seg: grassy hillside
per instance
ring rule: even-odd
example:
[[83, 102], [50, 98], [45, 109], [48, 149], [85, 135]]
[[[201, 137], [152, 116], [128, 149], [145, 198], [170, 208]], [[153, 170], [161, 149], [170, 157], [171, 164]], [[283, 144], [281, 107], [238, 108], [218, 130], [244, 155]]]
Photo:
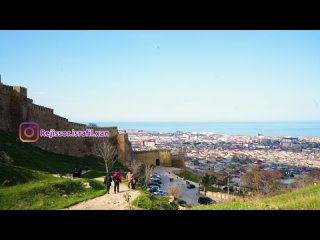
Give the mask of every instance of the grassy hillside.
[[[91, 179], [105, 175], [105, 170], [103, 161], [92, 158], [82, 158], [66, 156], [45, 151], [26, 143], [20, 142], [17, 136], [0, 131], [0, 209], [61, 209], [85, 200], [99, 196], [105, 193], [105, 188], [103, 183]], [[63, 174], [72, 173], [75, 167], [80, 167], [84, 168], [88, 167], [91, 171], [83, 175], [83, 179], [71, 179], [55, 177], [51, 174]], [[120, 164], [116, 164], [114, 171], [125, 171], [126, 169]], [[85, 188], [85, 184], [90, 183], [90, 188]]]
[[[24, 168], [10, 165], [4, 164], [0, 162], [0, 187], [9, 186], [13, 186], [19, 184], [21, 184], [33, 181], [37, 181], [48, 177], [48, 174], [43, 173], [39, 171], [34, 171]], [[54, 178], [50, 176], [49, 174], [49, 177]]]
[[195, 210], [320, 210], [320, 186], [309, 186], [288, 193], [282, 194], [276, 196], [259, 199], [246, 202], [234, 202], [224, 203], [208, 206], [201, 206], [192, 208]]
[[83, 183], [87, 180], [83, 179], [78, 179], [74, 180], [54, 178], [49, 176], [38, 181], [32, 181], [24, 184], [20, 184], [13, 186], [0, 188], [0, 210], [7, 209], [61, 209], [85, 200], [99, 196], [105, 193], [105, 188], [103, 183], [92, 180], [90, 180], [92, 188], [85, 188]]
[[62, 173], [60, 174], [70, 173], [77, 167], [81, 166], [83, 168], [87, 167], [92, 170], [104, 171], [104, 166], [103, 161], [87, 157], [85, 158], [81, 158], [57, 154], [45, 151], [33, 146], [29, 143], [25, 143], [21, 142], [15, 134], [8, 134], [0, 130], [0, 151], [5, 152], [13, 161], [12, 165], [23, 167], [30, 169], [44, 171], [52, 173]]

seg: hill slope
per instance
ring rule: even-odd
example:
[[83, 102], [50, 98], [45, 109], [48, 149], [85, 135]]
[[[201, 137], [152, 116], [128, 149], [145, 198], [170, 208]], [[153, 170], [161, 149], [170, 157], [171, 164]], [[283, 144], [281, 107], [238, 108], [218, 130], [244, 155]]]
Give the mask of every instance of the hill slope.
[[320, 186], [318, 185], [316, 186], [311, 186], [302, 188], [288, 193], [282, 194], [276, 196], [264, 198], [258, 200], [254, 200], [246, 202], [229, 202], [208, 206], [199, 206], [192, 209], [195, 210], [320, 210]]
[[[91, 158], [81, 158], [62, 155], [49, 152], [42, 150], [27, 143], [21, 143], [16, 135], [6, 133], [0, 130], [0, 209], [61, 209], [85, 200], [99, 196], [105, 193], [105, 188], [103, 183], [91, 179], [105, 174], [104, 164], [102, 160]], [[80, 167], [85, 168], [89, 168], [91, 171], [83, 175], [83, 179], [71, 179], [55, 177], [52, 174], [63, 174], [72, 173], [75, 167]], [[114, 170], [118, 170], [124, 169], [121, 164], [117, 164]], [[84, 183], [90, 183], [91, 188], [86, 188]]]
[[6, 133], [0, 130], [0, 151], [4, 152], [13, 160], [12, 164], [16, 166], [24, 167], [29, 169], [38, 170], [44, 171], [52, 173], [68, 173], [72, 172], [74, 168], [79, 166], [86, 167], [90, 169], [104, 171], [104, 165], [102, 161], [97, 159], [89, 158], [81, 158], [57, 154], [45, 151], [39, 148], [33, 146], [29, 143], [24, 143], [20, 141], [16, 135]]

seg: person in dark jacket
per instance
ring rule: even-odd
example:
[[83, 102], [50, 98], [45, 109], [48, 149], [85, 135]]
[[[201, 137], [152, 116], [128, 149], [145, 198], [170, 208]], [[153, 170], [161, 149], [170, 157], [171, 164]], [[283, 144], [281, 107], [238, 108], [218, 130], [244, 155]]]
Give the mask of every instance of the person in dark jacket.
[[78, 169], [78, 177], [81, 178], [82, 176], [82, 168], [80, 166]]
[[104, 179], [104, 183], [106, 186], [107, 194], [109, 194], [111, 184], [112, 180], [112, 178], [111, 177], [107, 175], [107, 177], [106, 175]]
[[138, 182], [138, 178], [137, 178], [133, 176], [132, 183], [132, 189], [137, 189], [135, 187]]
[[73, 172], [73, 178], [76, 178], [78, 175], [78, 169], [76, 167]]
[[118, 192], [119, 194], [119, 186], [121, 182], [121, 175], [117, 172], [115, 172], [112, 177], [112, 179], [114, 183], [114, 193]]

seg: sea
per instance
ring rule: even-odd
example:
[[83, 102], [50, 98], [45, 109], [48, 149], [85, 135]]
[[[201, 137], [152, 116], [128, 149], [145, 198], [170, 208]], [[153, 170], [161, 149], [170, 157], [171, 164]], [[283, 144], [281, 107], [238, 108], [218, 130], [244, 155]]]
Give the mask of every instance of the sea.
[[280, 136], [303, 137], [320, 137], [320, 121], [302, 121], [298, 122], [292, 121], [285, 121], [279, 122], [95, 122], [99, 127], [117, 126], [119, 130], [141, 130], [148, 131], [171, 132], [181, 131], [182, 132], [211, 132], [215, 134], [242, 135], [251, 136], [259, 134], [267, 136]]

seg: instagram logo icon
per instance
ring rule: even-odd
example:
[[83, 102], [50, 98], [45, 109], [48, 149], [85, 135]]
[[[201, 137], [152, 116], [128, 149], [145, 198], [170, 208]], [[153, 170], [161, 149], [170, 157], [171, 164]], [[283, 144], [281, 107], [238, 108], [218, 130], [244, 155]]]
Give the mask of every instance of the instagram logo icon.
[[34, 122], [22, 122], [19, 127], [19, 137], [22, 142], [37, 142], [39, 139], [39, 124]]

